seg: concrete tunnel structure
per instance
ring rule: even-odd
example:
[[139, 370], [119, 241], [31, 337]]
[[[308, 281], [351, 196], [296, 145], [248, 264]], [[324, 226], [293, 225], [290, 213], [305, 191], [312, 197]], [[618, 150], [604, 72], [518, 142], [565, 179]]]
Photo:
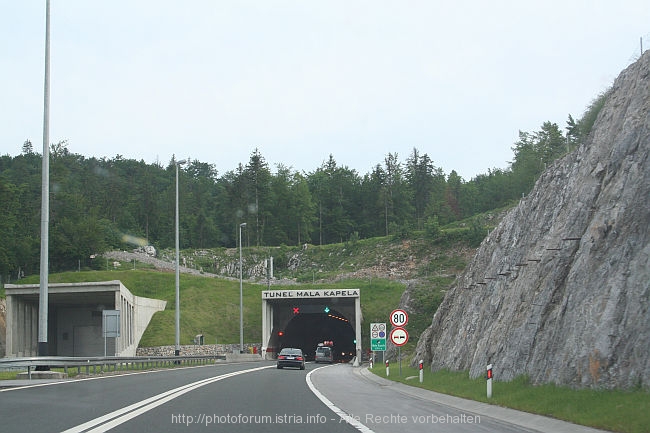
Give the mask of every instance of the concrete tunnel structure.
[[[118, 280], [113, 281], [80, 283], [53, 283], [48, 285], [48, 343], [49, 355], [58, 356], [103, 356], [106, 349], [108, 356], [135, 356], [139, 342], [154, 313], [165, 310], [166, 301], [135, 296]], [[5, 284], [5, 291], [7, 304], [6, 357], [38, 356], [39, 285], [35, 284], [22, 285]], [[103, 339], [103, 310], [120, 310], [120, 337]]]
[[347, 361], [354, 358], [356, 365], [361, 359], [361, 328], [360, 289], [349, 289], [347, 290], [270, 290], [262, 292], [262, 355], [267, 359], [273, 359], [283, 347], [296, 347], [302, 349], [308, 358], [312, 360], [318, 343], [333, 341], [336, 360]]

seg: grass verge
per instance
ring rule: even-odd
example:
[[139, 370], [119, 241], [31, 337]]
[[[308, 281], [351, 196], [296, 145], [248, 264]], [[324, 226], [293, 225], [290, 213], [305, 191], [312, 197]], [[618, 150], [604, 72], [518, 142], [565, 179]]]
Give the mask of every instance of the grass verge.
[[[521, 377], [509, 382], [493, 382], [493, 398], [487, 400], [485, 378], [470, 379], [467, 372], [455, 372], [444, 370], [433, 373], [425, 371], [423, 384], [417, 379], [405, 380], [410, 376], [419, 376], [417, 368], [402, 365], [402, 376], [397, 375], [391, 367], [391, 376], [386, 379], [442, 393], [551, 417], [596, 428], [627, 433], [650, 433], [650, 393], [642, 390], [625, 391], [595, 390], [587, 389], [577, 390], [550, 384], [535, 386], [531, 385], [526, 377]], [[369, 371], [385, 379], [385, 368], [380, 364]]]

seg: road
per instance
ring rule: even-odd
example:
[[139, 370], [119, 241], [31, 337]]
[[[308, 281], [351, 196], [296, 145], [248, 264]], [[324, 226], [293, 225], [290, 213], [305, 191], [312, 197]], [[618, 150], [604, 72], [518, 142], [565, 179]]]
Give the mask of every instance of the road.
[[388, 386], [366, 379], [359, 374], [360, 369], [345, 365], [319, 366], [307, 363], [307, 370], [287, 369], [277, 370], [272, 362], [249, 362], [244, 363], [165, 370], [62, 382], [0, 391], [0, 430], [4, 432], [126, 432], [294, 432], [354, 432], [379, 433], [400, 431], [417, 432], [525, 432], [529, 429], [473, 412], [433, 403], [429, 400], [400, 393]]

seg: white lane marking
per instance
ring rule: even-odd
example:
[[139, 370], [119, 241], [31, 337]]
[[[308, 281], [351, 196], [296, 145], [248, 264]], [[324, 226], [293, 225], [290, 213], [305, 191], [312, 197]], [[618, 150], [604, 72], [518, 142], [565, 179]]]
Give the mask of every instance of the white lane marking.
[[351, 425], [361, 432], [366, 433], [373, 433], [375, 432], [335, 405], [319, 391], [315, 387], [311, 379], [311, 374], [320, 369], [323, 368], [333, 367], [334, 365], [319, 367], [309, 372], [306, 377], [307, 384], [311, 391], [331, 410], [340, 417], [339, 419], [344, 421]]
[[96, 433], [107, 431], [135, 417], [182, 395], [205, 385], [219, 381], [230, 377], [261, 370], [273, 367], [274, 366], [265, 366], [251, 369], [238, 371], [202, 380], [167, 391], [97, 418], [64, 431], [63, 433], [79, 433], [83, 432]]
[[[74, 383], [78, 382], [96, 380], [118, 378], [132, 375], [160, 373], [162, 372], [169, 371], [169, 369], [163, 369], [159, 370], [151, 370], [127, 372], [121, 372], [117, 374], [93, 377], [63, 379], [56, 381], [44, 383], [30, 384], [22, 386], [13, 387], [0, 389], [0, 392], [7, 392], [31, 388], [50, 386]], [[206, 368], [215, 367], [213, 365], [199, 365], [201, 366], [178, 367], [173, 368], [176, 371], [185, 369]], [[234, 365], [238, 363], [232, 363], [230, 364], [223, 364], [226, 365]]]

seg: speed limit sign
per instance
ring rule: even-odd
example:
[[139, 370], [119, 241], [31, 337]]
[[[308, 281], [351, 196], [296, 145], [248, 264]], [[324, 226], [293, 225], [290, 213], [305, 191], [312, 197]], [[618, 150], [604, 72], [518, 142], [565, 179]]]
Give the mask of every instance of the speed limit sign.
[[397, 327], [401, 327], [405, 326], [408, 322], [408, 315], [405, 310], [399, 309], [395, 309], [397, 310], [392, 311], [390, 315], [390, 322], [393, 326]]

